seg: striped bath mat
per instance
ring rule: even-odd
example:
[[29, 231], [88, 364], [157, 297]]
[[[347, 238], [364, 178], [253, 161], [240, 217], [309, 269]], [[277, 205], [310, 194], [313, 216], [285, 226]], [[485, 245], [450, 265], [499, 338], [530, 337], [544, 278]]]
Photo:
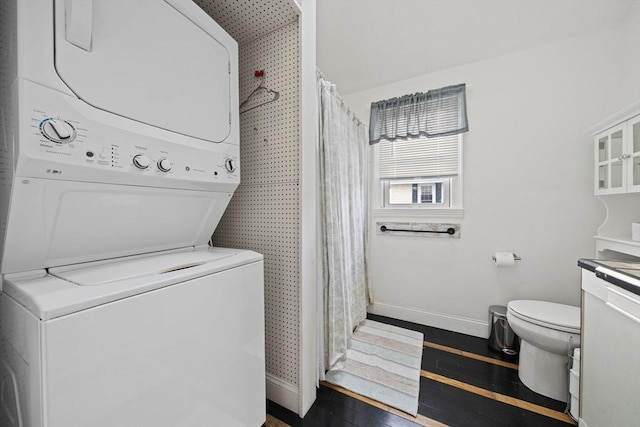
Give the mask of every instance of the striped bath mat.
[[326, 375], [326, 381], [399, 409], [415, 416], [417, 415], [421, 360], [423, 345], [423, 334], [413, 331], [365, 319], [356, 329], [349, 343], [345, 362], [342, 368], [329, 370]]

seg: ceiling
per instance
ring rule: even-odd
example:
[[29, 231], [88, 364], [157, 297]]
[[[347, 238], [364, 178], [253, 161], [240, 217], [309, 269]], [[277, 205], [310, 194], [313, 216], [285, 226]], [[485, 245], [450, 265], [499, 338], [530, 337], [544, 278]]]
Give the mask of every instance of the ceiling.
[[221, 26], [241, 45], [248, 43], [270, 32], [289, 24], [297, 19], [299, 11], [290, 0], [262, 0], [258, 1], [248, 0], [193, 0]]
[[461, 65], [507, 54], [544, 44], [592, 32], [619, 26], [632, 11], [640, 13], [640, 8], [632, 8], [639, 0], [326, 0], [317, 0], [317, 66], [337, 87], [343, 95]]

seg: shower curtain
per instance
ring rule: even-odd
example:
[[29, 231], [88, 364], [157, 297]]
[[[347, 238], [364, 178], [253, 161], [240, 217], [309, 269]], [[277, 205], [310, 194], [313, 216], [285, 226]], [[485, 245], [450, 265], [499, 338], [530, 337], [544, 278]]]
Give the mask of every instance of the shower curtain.
[[365, 318], [368, 293], [365, 253], [367, 214], [367, 171], [366, 150], [368, 143], [365, 127], [344, 104], [336, 91], [336, 87], [318, 71], [319, 131], [318, 135], [320, 198], [319, 202], [320, 210], [320, 272], [321, 284], [318, 288], [319, 340], [319, 379], [323, 380], [325, 371], [331, 368], [339, 367], [346, 352], [348, 342], [356, 325]]

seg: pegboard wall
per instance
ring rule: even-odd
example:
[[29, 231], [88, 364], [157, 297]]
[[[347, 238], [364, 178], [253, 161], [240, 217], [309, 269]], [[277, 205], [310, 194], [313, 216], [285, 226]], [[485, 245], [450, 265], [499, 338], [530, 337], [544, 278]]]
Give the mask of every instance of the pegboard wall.
[[299, 180], [300, 132], [300, 118], [299, 27], [297, 21], [239, 46], [240, 64], [240, 103], [259, 85], [261, 79], [254, 77], [254, 70], [265, 70], [264, 86], [280, 93], [278, 100], [242, 114], [240, 122], [240, 150], [241, 182], [214, 234], [214, 245], [218, 246], [250, 249], [264, 254], [265, 282], [266, 369], [270, 374], [291, 384], [298, 386], [299, 364], [300, 208]]
[[240, 45], [244, 45], [273, 31], [297, 21], [299, 10], [298, 1], [288, 0], [194, 0], [201, 8], [216, 20]]

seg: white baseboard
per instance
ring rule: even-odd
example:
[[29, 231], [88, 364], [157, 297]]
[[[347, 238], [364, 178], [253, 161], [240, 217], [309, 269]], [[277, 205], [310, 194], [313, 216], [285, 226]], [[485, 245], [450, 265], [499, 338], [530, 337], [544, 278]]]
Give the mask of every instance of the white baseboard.
[[299, 395], [297, 386], [287, 382], [268, 373], [266, 373], [266, 395], [268, 399], [289, 410], [299, 415]]
[[479, 337], [484, 338], [488, 338], [488, 323], [474, 319], [467, 318], [440, 313], [427, 311], [419, 309], [376, 302], [372, 305], [368, 307], [368, 312], [375, 314], [411, 322]]

